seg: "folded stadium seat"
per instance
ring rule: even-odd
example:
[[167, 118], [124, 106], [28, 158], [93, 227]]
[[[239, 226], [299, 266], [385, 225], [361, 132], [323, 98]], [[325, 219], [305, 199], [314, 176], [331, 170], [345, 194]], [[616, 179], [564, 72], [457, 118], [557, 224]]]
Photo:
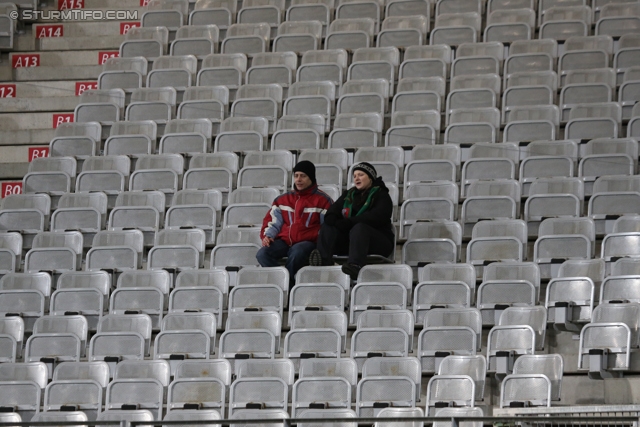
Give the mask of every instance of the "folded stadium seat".
[[324, 377], [320, 378], [301, 378], [297, 380], [293, 387], [292, 408], [292, 415], [299, 418], [303, 413], [311, 410], [304, 408], [322, 408], [322, 412], [329, 410], [350, 410], [352, 397], [351, 394], [351, 386], [346, 379], [338, 377]]
[[242, 5], [237, 14], [237, 21], [239, 24], [250, 23], [268, 23], [270, 27], [269, 38], [271, 41], [276, 37], [277, 29], [281, 22], [284, 16], [285, 6], [285, 0], [269, 0], [265, 1], [253, 0], [243, 0]]
[[180, 185], [185, 167], [185, 162], [183, 156], [179, 154], [159, 154], [155, 155], [140, 155], [137, 160], [135, 169], [130, 176], [129, 185], [129, 191], [161, 191], [165, 196], [165, 207], [169, 207], [174, 194], [180, 189]]
[[465, 201], [463, 202], [461, 214], [461, 222], [463, 229], [463, 237], [470, 237], [474, 226], [477, 222], [485, 220], [505, 220], [514, 219], [519, 217], [517, 211], [520, 204], [520, 186], [518, 181], [510, 179], [498, 179], [489, 181], [479, 180], [470, 183]]
[[299, 312], [308, 311], [320, 311], [337, 312], [344, 311], [345, 305], [345, 297], [346, 289], [339, 284], [327, 282], [319, 282], [315, 283], [298, 283], [291, 291], [289, 295], [289, 315], [288, 322], [291, 326], [294, 315]]
[[279, 84], [283, 89], [283, 98], [286, 98], [289, 86], [294, 82], [294, 78], [296, 71], [298, 58], [295, 52], [287, 51], [285, 52], [268, 52], [255, 54], [251, 66], [247, 71], [246, 78], [248, 84], [256, 85], [273, 84]]
[[507, 86], [504, 91], [502, 98], [502, 122], [505, 123], [509, 122], [509, 113], [512, 108], [517, 107], [547, 105], [555, 105], [557, 102], [557, 74], [553, 71], [536, 71], [532, 72], [518, 72], [510, 74], [505, 81]]
[[117, 275], [126, 270], [132, 270], [139, 269], [142, 263], [142, 254], [144, 247], [144, 235], [142, 231], [133, 229], [121, 229], [119, 230], [106, 230], [98, 232], [94, 238], [92, 247], [88, 252], [85, 259], [87, 270], [97, 271], [102, 270], [109, 274], [112, 282], [116, 280]]
[[462, 108], [467, 109], [490, 108], [494, 108], [499, 105], [500, 95], [500, 77], [496, 74], [488, 74], [477, 76], [462, 76], [454, 77], [451, 82], [451, 89], [447, 96], [445, 108], [446, 116], [446, 124], [449, 124], [451, 114], [454, 110]]
[[612, 232], [616, 233], [625, 232], [634, 232], [639, 231], [640, 221], [640, 216], [636, 215], [624, 215], [615, 220]]
[[[170, 313], [163, 318], [161, 331], [154, 340], [154, 359], [168, 360], [171, 368], [171, 373], [175, 374], [177, 365], [186, 359], [207, 359], [215, 350], [216, 322], [213, 313]], [[220, 382], [223, 390], [225, 385]], [[186, 384], [187, 390], [190, 385]]]
[[211, 124], [209, 139], [213, 136], [218, 134], [221, 122], [228, 116], [229, 106], [229, 88], [225, 86], [193, 86], [186, 89], [184, 94], [182, 103], [178, 106], [177, 115], [177, 119], [207, 119]]
[[364, 47], [371, 47], [373, 38], [376, 33], [376, 21], [367, 17], [361, 18], [350, 18], [334, 19], [330, 24], [325, 41], [325, 49], [344, 49], [353, 50]]
[[[423, 373], [436, 373], [445, 357], [453, 354], [458, 355], [475, 355], [480, 348], [480, 336], [482, 329], [482, 321], [480, 311], [474, 308], [435, 308], [427, 313], [423, 320], [424, 326], [418, 338], [418, 352], [417, 357], [420, 359]], [[451, 337], [456, 337], [452, 342]]]
[[58, 363], [66, 361], [72, 361], [79, 362], [85, 355], [88, 326], [86, 319], [80, 315], [52, 316], [45, 315], [36, 320], [33, 329], [33, 333], [26, 342], [24, 358], [25, 362], [41, 361], [47, 364], [48, 378], [52, 377], [54, 370]]
[[388, 112], [389, 87], [389, 80], [378, 78], [377, 79], [355, 80], [350, 80], [344, 83], [341, 89], [340, 97], [337, 102], [336, 111], [337, 114], [356, 114], [373, 113], [384, 114]]
[[223, 419], [219, 412], [223, 412], [221, 407], [220, 411], [213, 409], [184, 409], [180, 410], [168, 411], [165, 415], [163, 421], [179, 421], [186, 422], [195, 421], [216, 420]]
[[177, 96], [176, 89], [172, 87], [163, 87], [161, 88], [144, 88], [134, 89], [131, 96], [131, 102], [127, 107], [125, 115], [125, 119], [129, 121], [152, 120], [156, 122], [158, 136], [164, 135], [164, 129], [168, 120], [175, 118], [176, 102]]
[[283, 267], [245, 267], [239, 271], [236, 286], [244, 286], [249, 287], [253, 286], [268, 285], [275, 286], [281, 290], [284, 296], [284, 304], [288, 304], [289, 288], [289, 272]]
[[146, 11], [142, 14], [141, 21], [142, 27], [148, 27], [165, 26], [169, 31], [169, 39], [173, 41], [178, 28], [187, 23], [189, 8], [188, 0], [150, 0]]
[[311, 21], [291, 21], [283, 22], [279, 25], [276, 36], [273, 42], [273, 52], [293, 52], [299, 56], [310, 50], [317, 50], [322, 39], [323, 27], [323, 23], [319, 20], [313, 20]]
[[[231, 378], [232, 376], [230, 363], [224, 359], [198, 359], [190, 360], [186, 359], [178, 364], [174, 375], [174, 379], [203, 378], [220, 380], [224, 385], [226, 391], [231, 383]], [[185, 411], [173, 411], [180, 413]]]
[[346, 338], [348, 321], [345, 313], [338, 311], [314, 312], [308, 311], [297, 311], [290, 321], [291, 330], [286, 334], [284, 344], [284, 357], [292, 361], [297, 372], [303, 360], [310, 358], [339, 358], [346, 348]]
[[210, 152], [211, 148], [212, 123], [209, 119], [203, 118], [195, 119], [173, 119], [167, 122], [165, 133], [160, 141], [158, 154], [181, 154], [187, 159], [196, 154]]
[[[234, 152], [256, 150], [262, 151], [266, 145], [269, 132], [269, 120], [264, 117], [229, 117], [223, 121], [220, 127], [220, 131], [216, 137], [214, 145], [214, 152]], [[269, 99], [268, 103], [273, 103], [273, 99]]]
[[408, 294], [407, 290], [401, 283], [395, 282], [360, 282], [351, 290], [351, 298], [349, 318], [350, 325], [356, 325], [359, 317], [364, 311], [372, 309], [387, 310], [406, 310], [408, 299]]
[[125, 93], [125, 105], [129, 103], [133, 90], [143, 87], [146, 79], [148, 68], [148, 61], [146, 57], [142, 56], [136, 56], [132, 57], [116, 57], [107, 59], [103, 66], [103, 70], [98, 77], [98, 88], [102, 90], [116, 89], [122, 89]]
[[466, 261], [474, 266], [477, 278], [483, 277], [485, 266], [494, 261], [510, 261], [523, 262], [527, 257], [526, 252], [527, 234], [526, 224], [523, 220], [515, 219], [504, 219], [502, 220], [479, 221], [474, 225], [471, 240], [467, 246]]
[[[281, 378], [271, 377], [264, 378], [244, 378], [236, 379], [231, 385], [230, 389], [228, 409], [230, 417], [237, 416], [243, 414], [247, 411], [256, 411], [247, 416], [251, 419], [261, 418], [264, 410], [272, 411], [275, 409], [279, 409], [286, 413], [285, 409], [287, 405], [289, 392], [287, 384]], [[282, 418], [281, 414], [278, 418]]]
[[617, 47], [614, 40], [615, 51], [613, 61], [613, 68], [615, 69], [617, 76], [617, 85], [624, 83], [624, 74], [628, 68], [635, 67], [639, 65], [637, 58], [637, 54], [639, 46], [638, 34], [626, 34], [621, 36], [617, 42]]
[[[506, 10], [498, 9], [491, 11], [487, 10], [487, 24], [482, 38], [486, 42], [499, 42], [507, 44], [520, 40], [530, 40], [535, 33], [536, 25], [536, 14], [532, 7], [524, 7], [520, 8]], [[533, 6], [533, 2], [525, 1], [522, 6]]]
[[[440, 180], [450, 181], [455, 183], [459, 178], [460, 174], [461, 154], [460, 146], [455, 144], [426, 144], [415, 146], [411, 152], [411, 161], [406, 164], [404, 181], [405, 189], [413, 182], [426, 182]], [[438, 165], [437, 169], [434, 165]]]
[[169, 48], [170, 55], [174, 56], [191, 55], [195, 56], [200, 64], [205, 56], [218, 52], [218, 47], [220, 38], [219, 36], [220, 30], [215, 24], [207, 24], [205, 25], [186, 25], [179, 27], [174, 38]]
[[[145, 154], [151, 154], [156, 152], [157, 123], [152, 120], [142, 120], [140, 121], [123, 121], [114, 123], [106, 140], [104, 147], [104, 156], [111, 156], [125, 155], [130, 157], [130, 161], [134, 166], [138, 155]], [[96, 157], [85, 160], [85, 162], [101, 163]], [[122, 172], [128, 179], [128, 171], [125, 172], [123, 165]], [[83, 171], [88, 170], [83, 167]]]
[[[582, 371], [588, 370], [589, 377], [593, 379], [613, 378], [619, 377], [630, 368], [630, 354], [638, 345], [638, 311], [640, 307], [637, 303], [610, 303], [599, 305], [594, 309], [591, 322], [584, 326], [580, 333], [580, 339], [578, 369]], [[625, 345], [617, 346], [623, 342]]]
[[593, 191], [595, 180], [599, 177], [605, 175], [625, 175], [629, 176], [634, 175], [637, 169], [637, 165], [635, 161], [638, 146], [633, 139], [603, 138], [599, 138], [590, 140], [584, 147], [584, 154], [579, 163], [578, 174], [585, 182], [585, 195], [591, 195], [596, 193]]
[[58, 289], [51, 295], [50, 302], [50, 314], [55, 316], [64, 315], [68, 313], [77, 313], [85, 317], [90, 331], [95, 332], [99, 321], [103, 314], [106, 310], [110, 288], [110, 278], [106, 272], [100, 271], [91, 271], [87, 272], [66, 272], [61, 275], [57, 285]]
[[316, 166], [316, 172], [318, 183], [322, 185], [333, 185], [337, 186], [339, 190], [339, 194], [342, 194], [343, 183], [348, 169], [349, 155], [344, 148], [334, 148], [330, 149], [305, 149], [301, 151], [298, 157], [297, 161], [307, 160], [313, 162]]
[[[548, 313], [548, 322], [553, 324], [554, 330], [577, 332], [587, 323], [591, 320], [591, 315], [593, 310], [595, 297], [595, 284], [591, 277], [575, 274], [574, 277], [563, 272], [564, 276], [559, 273], [557, 277], [550, 280], [547, 289], [545, 303]], [[602, 273], [604, 276], [604, 261], [602, 267]], [[563, 266], [570, 261], [566, 261], [561, 265]]]
[[[224, 54], [217, 54], [207, 55], [202, 61], [201, 68], [197, 75], [197, 86], [226, 86], [228, 89], [228, 101], [234, 100], [237, 89], [244, 83], [248, 57], [243, 53], [226, 53]], [[225, 109], [225, 115], [228, 110]]]
[[152, 69], [147, 75], [146, 86], [150, 88], [160, 88], [169, 86], [176, 88], [176, 101], [178, 105], [183, 99], [184, 91], [195, 83], [198, 61], [194, 55], [181, 55], [179, 56], [161, 56], [155, 59]]
[[[463, 159], [465, 163], [471, 160], [472, 153], [474, 150], [474, 146], [481, 144], [485, 145], [488, 143], [495, 146], [498, 138], [500, 122], [500, 110], [494, 107], [468, 108], [461, 107], [450, 110], [448, 126], [445, 131], [444, 139], [445, 143], [457, 144], [464, 148], [463, 153]], [[496, 144], [501, 146], [504, 144], [512, 145], [509, 143]], [[467, 90], [465, 95], [472, 94]], [[460, 98], [453, 102], [460, 102]], [[458, 90], [457, 95], [462, 95]]]
[[56, 232], [40, 232], [34, 238], [32, 247], [25, 256], [24, 272], [38, 272], [42, 271], [51, 274], [54, 287], [60, 274], [66, 271], [75, 271], [82, 264], [83, 244], [83, 238], [81, 233], [77, 231], [60, 231]]
[[[351, 357], [357, 361], [359, 371], [366, 360], [372, 357], [407, 357], [410, 350], [408, 334], [403, 328], [393, 327], [361, 327], [354, 332], [351, 342]], [[411, 390], [411, 398], [415, 398], [415, 391]]]
[[337, 2], [335, 13], [335, 19], [361, 19], [365, 18], [370, 19], [374, 22], [374, 34], [378, 34], [380, 28], [382, 9], [382, 4], [374, 0], [342, 0]]
[[452, 46], [456, 46], [465, 43], [473, 43], [477, 42], [481, 27], [482, 16], [479, 12], [446, 13], [436, 14], [435, 27], [431, 31], [429, 39], [431, 45], [442, 44], [447, 44]]
[[499, 322], [493, 327], [489, 333], [487, 344], [487, 371], [497, 374], [495, 377], [504, 379], [506, 375], [512, 374], [514, 362], [521, 355], [533, 354], [543, 349], [546, 329], [547, 315], [546, 309], [540, 306], [518, 307], [507, 307], [502, 313]]
[[450, 66], [452, 59], [451, 47], [446, 44], [437, 44], [439, 45], [421, 46], [410, 46], [405, 49], [404, 57], [399, 69], [399, 79], [410, 77], [433, 77], [438, 76], [446, 78], [450, 75]]
[[164, 210], [166, 206], [164, 193], [160, 191], [125, 191], [119, 193], [117, 197], [115, 206], [110, 214], [108, 224], [108, 229], [112, 231], [116, 231], [133, 228], [138, 229], [143, 232], [145, 247], [152, 247], [157, 230], [163, 226], [164, 222]]
[[16, 313], [24, 320], [24, 331], [31, 333], [37, 319], [43, 316], [47, 312], [52, 286], [52, 280], [50, 274], [43, 272], [36, 272], [34, 273], [9, 273], [3, 276], [0, 280], [0, 310], [4, 315]]
[[482, 314], [483, 325], [494, 325], [499, 322], [500, 314], [510, 307], [534, 307], [537, 300], [536, 296], [537, 292], [534, 284], [525, 280], [518, 281], [508, 280], [493, 280], [481, 284], [477, 292], [477, 301], [476, 305]]
[[476, 392], [474, 379], [468, 375], [436, 375], [430, 378], [427, 388], [426, 403], [426, 412], [431, 416], [435, 415], [436, 408], [449, 406], [462, 407], [475, 407], [475, 398]]
[[393, 376], [379, 376], [363, 378], [359, 382], [357, 387], [356, 406], [356, 413], [361, 417], [367, 417], [376, 416], [385, 407], [391, 406], [401, 408], [407, 407], [411, 408], [415, 407], [415, 393], [416, 385], [409, 377], [391, 375]]
[[285, 150], [292, 150], [297, 151], [307, 149], [319, 149], [324, 140], [325, 124], [325, 117], [320, 114], [302, 114], [300, 115], [286, 115], [282, 117], [277, 121], [276, 129], [271, 139], [271, 149], [280, 151]]
[[146, 409], [119, 410], [115, 409], [115, 410], [106, 409], [98, 415], [97, 420], [100, 421], [119, 421], [117, 422], [128, 421], [150, 422], [154, 421], [154, 416], [152, 412]]
[[204, 265], [204, 253], [206, 246], [206, 238], [204, 230], [196, 229], [165, 229], [159, 231], [156, 236], [156, 244], [150, 251], [148, 255], [148, 262], [147, 267], [150, 269], [165, 269], [171, 273], [175, 274], [184, 269], [202, 268]]
[[22, 245], [23, 249], [29, 249], [36, 234], [48, 228], [51, 202], [49, 195], [45, 194], [35, 194], [30, 194], [8, 195], [2, 199], [0, 214], [0, 231], [5, 232], [19, 232], [22, 236], [23, 241]]
[[[409, 149], [413, 148], [417, 145], [438, 143], [439, 139], [441, 120], [441, 116], [439, 110], [429, 110], [427, 111], [402, 111], [392, 112], [391, 121], [391, 125], [388, 129], [385, 135], [385, 146], [399, 146], [405, 148], [405, 162], [410, 161], [410, 153]], [[405, 94], [411, 99], [411, 94]]]
[[36, 414], [40, 412], [40, 405], [42, 393], [47, 384], [47, 366], [42, 362], [22, 363], [7, 363], [0, 365], [0, 389], [2, 392], [0, 402], [1, 406], [15, 408], [12, 412], [18, 414], [23, 421], [31, 420]]
[[222, 316], [223, 310], [227, 306], [226, 301], [229, 291], [229, 274], [223, 270], [200, 270], [185, 270], [179, 273], [176, 279], [175, 286], [169, 296], [168, 314], [179, 313], [185, 313], [195, 311], [211, 313], [216, 317], [216, 325], [219, 330], [223, 328]]
[[[0, 31], [2, 32], [2, 36], [0, 38], [0, 45], [2, 48], [2, 50], [13, 50], [14, 44], [14, 33], [16, 32], [16, 28], [15, 21], [10, 18], [10, 14], [13, 12], [17, 12], [17, 4], [6, 3], [0, 10]], [[14, 421], [10, 418], [7, 418], [7, 421]]]
[[83, 249], [90, 249], [94, 237], [97, 232], [105, 228], [106, 222], [108, 199], [106, 194], [102, 192], [87, 192], [85, 193], [67, 193], [62, 195], [59, 201], [58, 208], [53, 213], [51, 217], [50, 230], [58, 232], [67, 231], [78, 231], [82, 233], [83, 239]]
[[539, 38], [544, 39], [548, 38], [562, 42], [573, 36], [588, 36], [591, 34], [592, 16], [592, 11], [590, 7], [585, 5], [577, 6], [564, 6], [556, 5], [545, 10], [541, 16], [542, 22], [539, 29]]
[[413, 112], [418, 113], [427, 110], [434, 110], [439, 113], [442, 111], [442, 101], [445, 96], [446, 80], [441, 77], [432, 77], [428, 78], [422, 77], [407, 77], [399, 80], [396, 94], [393, 98], [391, 113], [404, 112]]
[[125, 314], [119, 315], [109, 314], [103, 316], [98, 325], [98, 333], [91, 338], [87, 361], [104, 361], [109, 364], [110, 376], [114, 376], [117, 363], [128, 360], [142, 361], [149, 353], [151, 334], [151, 318], [145, 314]]
[[604, 4], [600, 7], [596, 4], [594, 7], [594, 20], [596, 20], [595, 35], [609, 35], [613, 37], [618, 38], [627, 34], [637, 34], [640, 22], [640, 11], [634, 4]]
[[23, 240], [22, 236], [19, 232], [12, 231], [8, 232], [4, 232], [0, 233], [0, 277], [5, 274], [13, 272], [20, 266], [22, 255], [22, 250]]
[[552, 278], [557, 277], [557, 271], [560, 263], [567, 259], [589, 259], [593, 257], [595, 250], [595, 222], [590, 218], [547, 218], [541, 222], [537, 239], [534, 248], [534, 261], [540, 265], [541, 278]]
[[83, 162], [88, 158], [97, 154], [102, 133], [100, 123], [95, 121], [90, 122], [76, 123], [64, 123], [59, 125], [55, 131], [54, 137], [49, 144], [50, 152], [50, 157], [75, 157], [77, 164], [77, 173], [81, 172]]
[[[276, 83], [252, 84], [248, 83], [240, 87], [236, 95], [236, 99], [231, 108], [231, 117], [240, 118], [258, 118], [262, 117], [267, 119], [269, 123], [269, 133], [273, 133], [275, 129], [275, 125], [282, 113], [282, 96], [283, 90], [281, 85]], [[251, 67], [247, 73], [247, 78], [249, 81], [249, 74]]]
[[341, 87], [343, 82], [346, 80], [349, 58], [346, 50], [342, 48], [337, 48], [333, 49], [329, 49], [313, 51], [308, 51], [303, 54], [300, 65], [296, 73], [296, 82], [314, 82], [329, 81], [333, 82], [336, 87]]
[[[351, 401], [355, 400], [355, 393], [358, 380], [358, 375], [357, 366], [354, 360], [350, 358], [311, 358], [300, 360], [299, 379], [314, 378], [322, 378], [329, 377], [345, 379], [351, 387]], [[308, 411], [301, 411], [302, 416]]]
[[5, 317], [0, 320], [0, 343], [2, 346], [0, 352], [0, 362], [8, 364], [11, 363], [15, 363], [17, 359], [21, 357], [22, 353], [22, 346], [24, 335], [24, 321], [19, 317]]
[[623, 76], [623, 81], [618, 94], [618, 101], [621, 106], [623, 119], [630, 119], [632, 116], [633, 109], [638, 101], [638, 97], [635, 93], [638, 87], [637, 81], [640, 80], [640, 67], [635, 66], [627, 68]]
[[560, 86], [564, 86], [564, 74], [570, 70], [581, 70], [597, 68], [606, 68], [610, 66], [611, 60], [613, 53], [613, 39], [609, 36], [576, 36], [567, 38], [564, 47], [564, 52], [559, 54], [558, 65], [558, 71], [560, 78]]
[[153, 61], [157, 58], [167, 53], [169, 38], [169, 30], [164, 26], [158, 26], [156, 27], [134, 27], [125, 35], [125, 39], [120, 46], [119, 52], [119, 56], [124, 58], [139, 57], [144, 57], [149, 61]]
[[23, 178], [23, 194], [36, 193], [44, 193], [49, 195], [51, 199], [51, 210], [56, 209], [58, 201], [62, 194], [74, 191], [77, 168], [77, 163], [74, 157], [50, 157], [46, 158], [37, 158], [30, 162], [28, 172]]
[[561, 355], [556, 354], [548, 355], [524, 355], [517, 359], [514, 365], [514, 373], [506, 377], [503, 383], [501, 394], [501, 407], [516, 407], [523, 403], [529, 406], [550, 406], [552, 400], [559, 400], [561, 387], [563, 363]]
[[[381, 113], [375, 112], [367, 112], [365, 113], [347, 113], [337, 114], [334, 123], [333, 129], [329, 135], [327, 146], [330, 149], [340, 148], [349, 149], [354, 149], [362, 147], [376, 147], [381, 139], [381, 135], [383, 127], [383, 118]], [[371, 94], [376, 98], [376, 102], [380, 102], [381, 107], [384, 99], [377, 93]], [[356, 99], [360, 95], [355, 95]], [[383, 85], [386, 86], [386, 81]]]
[[[462, 233], [460, 227], [456, 226], [454, 222], [445, 220], [444, 223], [429, 224], [418, 222], [411, 225], [405, 244], [403, 245], [402, 254], [403, 263], [409, 265], [416, 275], [420, 268], [431, 263], [438, 262], [457, 262], [460, 258], [460, 247], [462, 240]], [[421, 200], [417, 199], [415, 203], [419, 208], [422, 205]], [[431, 250], [437, 250], [438, 252], [432, 254]], [[403, 217], [400, 218], [402, 223]]]
[[295, 371], [293, 361], [285, 359], [245, 359], [237, 362], [235, 375], [236, 379], [251, 378], [279, 378], [283, 380], [290, 391], [295, 380]]
[[[380, 47], [394, 46], [400, 48], [406, 48], [410, 46], [422, 45], [426, 44], [426, 38], [430, 31], [429, 6], [425, 1], [412, 1], [409, 3], [418, 4], [421, 12], [427, 12], [427, 16], [422, 14], [405, 16], [395, 16], [387, 14], [382, 24], [380, 33], [378, 35], [376, 45]], [[386, 7], [387, 11], [391, 10], [391, 13], [407, 13], [410, 8], [409, 6], [405, 12], [398, 4], [404, 3], [400, 1], [388, 3]]]
[[221, 45], [221, 53], [228, 54], [240, 53], [245, 54], [248, 58], [252, 58], [254, 54], [268, 51], [271, 29], [269, 24], [265, 22], [257, 23], [234, 23], [228, 27], [226, 36]]
[[[466, 263], [457, 263], [453, 264], [447, 263], [433, 263], [427, 265], [422, 269], [420, 271], [419, 281], [457, 281], [466, 283], [472, 291], [472, 294], [475, 294], [475, 290], [476, 280], [475, 271], [471, 265]], [[416, 323], [420, 324], [417, 317], [416, 318]]]
[[519, 179], [524, 196], [528, 196], [531, 184], [538, 178], [551, 177], [570, 177], [574, 176], [574, 162], [572, 158], [567, 156], [531, 156], [524, 158], [520, 165], [520, 175]]
[[231, 152], [218, 152], [212, 153], [198, 154], [192, 157], [189, 168], [185, 173], [183, 180], [183, 189], [195, 190], [214, 189], [218, 189], [222, 194], [222, 206], [228, 205], [228, 198], [229, 194], [235, 186], [236, 178], [238, 170], [238, 154]]
[[229, 195], [229, 204], [248, 203], [271, 203], [280, 194], [275, 188], [263, 188], [241, 187], [232, 191]]
[[[288, 96], [284, 104], [283, 115], [314, 115], [318, 114], [322, 116], [324, 121], [324, 128], [320, 134], [320, 138], [325, 133], [330, 131], [330, 120], [335, 111], [336, 85], [333, 81], [299, 81], [291, 85]], [[318, 64], [311, 64], [311, 67]], [[282, 119], [287, 120], [284, 116]], [[337, 84], [341, 85], [341, 81]], [[322, 146], [322, 138], [320, 143]]]
[[475, 400], [479, 402], [484, 400], [485, 381], [487, 364], [485, 357], [482, 355], [449, 355], [443, 359], [439, 366], [437, 374], [438, 376], [442, 375], [446, 376], [451, 375], [468, 375], [475, 381]]
[[323, 0], [318, 2], [307, 0], [292, 0], [286, 12], [286, 21], [290, 22], [301, 21], [319, 21], [322, 25], [321, 37], [324, 38], [326, 35], [328, 27], [333, 18], [335, 7], [335, 0]]
[[92, 122], [100, 122], [102, 129], [102, 135], [108, 135], [111, 127], [116, 122], [123, 119], [125, 108], [125, 100], [126, 96], [124, 90], [120, 88], [111, 88], [107, 89], [89, 89], [84, 91], [80, 96], [80, 102], [76, 107], [74, 111], [74, 121], [79, 123]]
[[479, 42], [475, 43], [461, 43], [456, 50], [456, 57], [451, 66], [451, 77], [463, 75], [494, 74], [499, 74], [502, 72], [505, 46], [500, 42]]
[[348, 70], [347, 81], [360, 80], [383, 79], [389, 81], [389, 95], [393, 97], [394, 88], [400, 60], [400, 53], [397, 47], [376, 47], [374, 48], [358, 48], [353, 51], [352, 62]]
[[274, 358], [275, 353], [279, 352], [279, 347], [281, 327], [281, 319], [278, 313], [274, 312], [238, 312], [230, 315], [227, 320], [227, 324], [224, 332], [220, 339], [220, 350], [219, 357], [229, 359], [264, 358], [270, 359]]
[[582, 216], [584, 200], [584, 183], [580, 178], [574, 177], [565, 177], [545, 178], [541, 177], [535, 179], [531, 184], [528, 197], [525, 202], [523, 219], [527, 222], [528, 235], [536, 238], [541, 221], [550, 217], [577, 217]]
[[196, 0], [193, 10], [189, 13], [189, 26], [210, 25], [216, 25], [219, 29], [219, 39], [222, 40], [225, 38], [228, 27], [236, 22], [236, 18], [238, 2], [226, 0]]
[[[55, 369], [53, 381], [45, 388], [43, 408], [47, 411], [40, 414], [62, 415], [70, 409], [74, 409], [89, 419], [95, 420], [102, 411], [103, 393], [109, 381], [109, 370], [105, 362], [63, 362]], [[71, 410], [71, 414], [76, 413]]]
[[[413, 339], [414, 319], [413, 314], [410, 310], [402, 309], [379, 310], [375, 309], [368, 309], [360, 313], [357, 319], [357, 329], [370, 328], [381, 328], [390, 327], [403, 329], [409, 337], [409, 341], [408, 345], [409, 353], [413, 353]], [[407, 375], [413, 377], [413, 375]]]
[[[236, 411], [233, 415], [228, 418], [238, 420], [272, 419], [288, 419], [290, 414], [286, 411], [281, 409], [244, 409], [240, 411]], [[284, 427], [286, 423], [257, 423], [239, 423], [238, 426], [249, 427], [266, 427], [270, 425], [274, 425], [278, 427]]]
[[108, 384], [106, 392], [105, 405], [105, 410], [121, 409], [123, 405], [125, 410], [131, 406], [136, 409], [146, 409], [152, 412], [155, 421], [161, 420], [163, 415], [163, 385], [157, 379], [147, 378], [133, 378], [129, 379], [115, 379]]

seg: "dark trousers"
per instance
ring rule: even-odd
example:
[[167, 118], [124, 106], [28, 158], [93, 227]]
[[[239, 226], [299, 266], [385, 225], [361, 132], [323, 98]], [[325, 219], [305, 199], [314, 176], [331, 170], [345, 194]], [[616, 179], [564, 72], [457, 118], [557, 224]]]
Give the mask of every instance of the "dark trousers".
[[266, 267], [271, 267], [280, 266], [279, 262], [282, 258], [287, 257], [285, 266], [289, 272], [290, 276], [290, 281], [293, 282], [297, 271], [308, 264], [309, 257], [311, 252], [317, 245], [313, 242], [307, 241], [299, 242], [290, 247], [283, 239], [276, 239], [268, 246], [261, 247], [257, 252], [256, 257], [261, 266]]
[[343, 233], [334, 226], [323, 224], [320, 230], [317, 244], [317, 248], [320, 252], [322, 259], [327, 263], [332, 262], [333, 255], [348, 255], [348, 262], [354, 264], [361, 266], [366, 265], [366, 257], [370, 254], [374, 255], [389, 256], [394, 248], [393, 241], [389, 240], [381, 231], [363, 223], [357, 223], [348, 233]]

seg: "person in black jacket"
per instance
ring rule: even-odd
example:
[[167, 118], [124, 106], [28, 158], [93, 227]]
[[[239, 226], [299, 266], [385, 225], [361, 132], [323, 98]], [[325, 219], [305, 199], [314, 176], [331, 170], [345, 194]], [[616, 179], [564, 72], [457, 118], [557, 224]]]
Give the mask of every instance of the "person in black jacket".
[[348, 190], [335, 202], [330, 207], [325, 215], [324, 222], [320, 229], [317, 245], [317, 249], [311, 252], [309, 262], [312, 266], [333, 265], [333, 255], [348, 255], [348, 261], [342, 267], [342, 271], [355, 280], [360, 270], [365, 263], [368, 254], [388, 256], [395, 250], [391, 219], [393, 206], [388, 189], [372, 165], [366, 162], [360, 162], [353, 167], [353, 178], [354, 186]]

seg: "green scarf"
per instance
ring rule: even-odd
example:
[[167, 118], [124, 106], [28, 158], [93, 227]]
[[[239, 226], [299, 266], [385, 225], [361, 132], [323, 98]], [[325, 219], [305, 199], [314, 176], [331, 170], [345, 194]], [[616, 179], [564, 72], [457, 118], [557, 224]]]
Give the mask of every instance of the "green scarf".
[[[343, 217], [348, 218], [352, 216], [352, 212], [351, 210], [353, 203], [353, 198], [356, 191], [356, 187], [352, 187], [347, 193], [344, 200], [343, 207], [342, 211]], [[366, 201], [360, 209], [355, 215], [356, 216], [360, 215], [367, 210], [370, 206], [373, 200], [374, 196], [378, 191], [381, 187], [375, 186], [370, 189]]]

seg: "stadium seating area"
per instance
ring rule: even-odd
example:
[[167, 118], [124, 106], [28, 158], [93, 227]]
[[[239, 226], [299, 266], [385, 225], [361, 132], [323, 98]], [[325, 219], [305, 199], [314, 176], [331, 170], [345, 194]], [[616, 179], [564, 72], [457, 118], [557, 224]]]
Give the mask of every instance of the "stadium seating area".
[[[140, 23], [118, 36], [119, 21], [62, 21], [63, 37], [42, 37], [36, 32], [45, 21], [14, 20], [13, 11], [58, 9], [57, 5], [27, 1], [0, 4], [0, 52], [11, 72], [14, 96], [0, 98], [0, 151], [15, 154], [27, 145], [49, 145], [49, 155], [30, 161], [21, 192], [0, 200], [0, 421], [188, 420], [581, 414], [640, 414], [640, 177], [638, 168], [640, 124], [640, 2], [636, 0], [189, 0], [112, 1], [84, 0], [85, 10], [125, 9], [139, 13]], [[303, 267], [291, 283], [285, 267], [261, 268], [256, 262], [261, 221], [273, 199], [292, 186], [292, 167], [301, 159], [315, 162], [319, 186], [335, 200], [351, 183], [351, 168], [357, 161], [371, 162], [389, 186], [395, 208], [397, 251], [363, 268], [354, 282], [338, 267]], [[52, 111], [72, 113], [74, 118], [51, 129]], [[96, 88], [72, 96], [77, 81], [96, 80]], [[38, 66], [21, 68], [14, 62], [37, 54]], [[109, 48], [117, 51], [98, 66], [95, 58]]]

